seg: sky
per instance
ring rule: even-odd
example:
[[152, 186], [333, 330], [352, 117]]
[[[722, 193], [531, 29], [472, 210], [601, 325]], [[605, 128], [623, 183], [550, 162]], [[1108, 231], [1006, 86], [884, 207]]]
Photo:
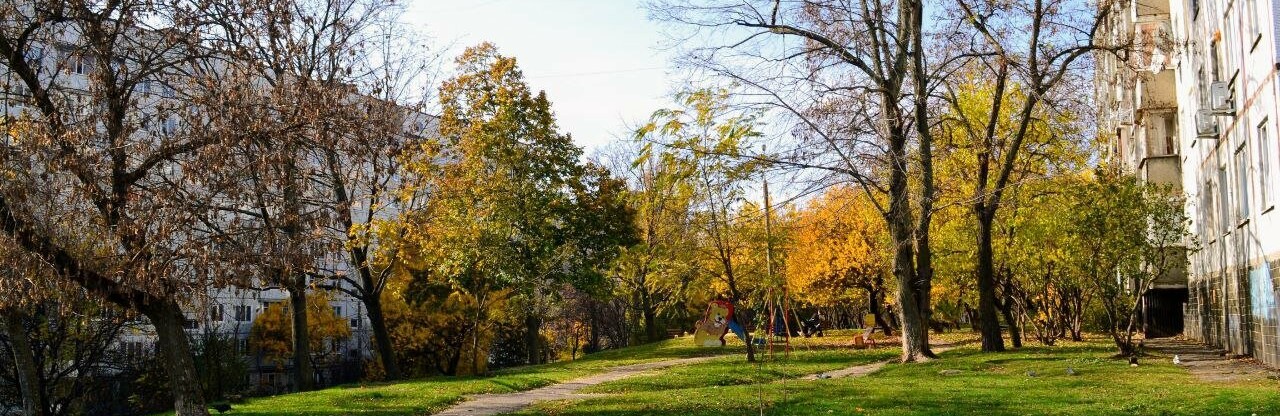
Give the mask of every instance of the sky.
[[447, 54], [445, 69], [449, 70], [453, 57], [469, 46], [486, 41], [494, 43], [502, 54], [516, 58], [533, 90], [546, 90], [562, 132], [570, 133], [577, 144], [586, 148], [588, 154], [600, 146], [627, 134], [628, 127], [646, 120], [654, 110], [670, 106], [672, 86], [667, 80], [671, 52], [659, 48], [664, 40], [659, 24], [649, 21], [638, 0], [418, 0], [409, 4], [403, 20], [432, 36], [439, 45], [455, 45]]

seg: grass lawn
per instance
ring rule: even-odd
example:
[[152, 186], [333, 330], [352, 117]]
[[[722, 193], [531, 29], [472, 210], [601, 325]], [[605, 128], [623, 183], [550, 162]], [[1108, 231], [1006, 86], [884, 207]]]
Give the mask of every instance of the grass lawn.
[[336, 415], [351, 414], [374, 415], [421, 415], [438, 411], [462, 400], [464, 395], [487, 393], [506, 393], [527, 390], [603, 371], [609, 367], [661, 360], [743, 352], [741, 345], [719, 349], [697, 348], [687, 339], [676, 339], [624, 349], [605, 351], [578, 360], [500, 370], [487, 377], [432, 377], [394, 383], [375, 383], [340, 386], [317, 391], [249, 399], [245, 403], [235, 404], [230, 414], [261, 415]]
[[[892, 364], [867, 377], [805, 381], [792, 379], [752, 385], [716, 385], [714, 376], [703, 376], [708, 383], [700, 386], [681, 377], [674, 377], [665, 389], [659, 382], [647, 389], [627, 389], [627, 394], [573, 401], [546, 402], [519, 413], [523, 415], [752, 415], [761, 413], [775, 415], [1015, 415], [1038, 414], [1065, 415], [1280, 415], [1280, 382], [1273, 380], [1231, 383], [1202, 383], [1164, 357], [1151, 357], [1133, 369], [1124, 361], [1109, 358], [1114, 352], [1109, 343], [1100, 340], [1049, 347], [1031, 347], [999, 354], [980, 354], [974, 344], [943, 353], [942, 359], [920, 364]], [[640, 380], [623, 380], [621, 384], [632, 384]], [[793, 364], [777, 363], [784, 370]], [[1069, 367], [1076, 375], [1066, 374]]]
[[[966, 344], [942, 354], [942, 359], [920, 364], [891, 364], [865, 378], [800, 380], [799, 376], [896, 358], [896, 347], [854, 351], [839, 345], [849, 340], [847, 332], [837, 332], [820, 339], [797, 339], [791, 357], [754, 365], [745, 362], [741, 343], [718, 349], [693, 347], [688, 338], [600, 353], [575, 361], [505, 370], [488, 377], [435, 377], [398, 383], [337, 387], [319, 391], [255, 399], [236, 405], [230, 414], [420, 415], [440, 411], [468, 394], [522, 391], [599, 372], [611, 367], [656, 360], [722, 354], [711, 360], [599, 384], [582, 391], [602, 395], [577, 401], [544, 402], [519, 413], [523, 415], [734, 415], [761, 414], [784, 415], [868, 414], [873, 415], [925, 415], [948, 414], [1017, 415], [1027, 414], [1262, 415], [1280, 414], [1280, 382], [1273, 380], [1231, 383], [1203, 383], [1162, 357], [1144, 360], [1137, 369], [1110, 357], [1114, 350], [1102, 339], [1053, 347], [1029, 347], [1001, 354], [980, 354], [975, 344]], [[952, 342], [973, 339], [969, 333], [934, 336]]]
[[855, 351], [838, 347], [837, 343], [848, 341], [848, 331], [838, 331], [827, 337], [796, 340], [788, 366], [766, 365], [760, 372], [745, 362], [745, 347], [731, 335], [726, 337], [731, 343], [723, 348], [696, 347], [688, 337], [594, 354], [578, 360], [500, 370], [487, 377], [432, 377], [395, 383], [376, 383], [342, 386], [316, 391], [250, 399], [233, 407], [231, 414], [260, 415], [338, 415], [351, 414], [374, 415], [421, 415], [439, 411], [462, 400], [465, 395], [487, 393], [507, 393], [528, 390], [604, 371], [611, 367], [660, 360], [716, 355], [721, 357], [694, 366], [664, 369], [659, 375], [644, 375], [600, 385], [589, 391], [598, 393], [655, 390], [676, 385], [693, 386], [746, 384], [795, 376], [890, 358], [897, 353], [890, 349]]

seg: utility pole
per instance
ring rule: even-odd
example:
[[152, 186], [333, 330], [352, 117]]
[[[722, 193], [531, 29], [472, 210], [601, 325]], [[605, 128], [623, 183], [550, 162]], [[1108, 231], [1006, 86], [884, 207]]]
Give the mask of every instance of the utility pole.
[[[766, 268], [768, 281], [772, 284], [774, 275], [773, 255], [772, 224], [772, 211], [767, 177], [767, 173], [762, 170], [762, 175], [764, 199], [765, 225], [766, 231]], [[765, 153], [765, 146], [762, 144], [762, 154]]]

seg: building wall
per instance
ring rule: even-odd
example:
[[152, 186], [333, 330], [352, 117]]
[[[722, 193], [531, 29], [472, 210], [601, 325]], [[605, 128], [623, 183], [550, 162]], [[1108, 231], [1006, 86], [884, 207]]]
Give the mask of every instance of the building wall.
[[[1280, 344], [1277, 340], [1276, 278], [1280, 271], [1280, 216], [1275, 210], [1280, 166], [1280, 149], [1277, 145], [1277, 54], [1275, 30], [1278, 13], [1275, 2], [1268, 0], [1231, 0], [1209, 1], [1171, 0], [1170, 8], [1172, 26], [1179, 49], [1176, 68], [1182, 182], [1196, 248], [1190, 251], [1189, 299], [1184, 308], [1185, 336], [1240, 354], [1250, 354], [1271, 365], [1280, 365]], [[1200, 110], [1208, 107], [1211, 82], [1226, 82], [1233, 98], [1235, 114], [1212, 116], [1219, 128], [1216, 136], [1197, 138], [1196, 125]]]

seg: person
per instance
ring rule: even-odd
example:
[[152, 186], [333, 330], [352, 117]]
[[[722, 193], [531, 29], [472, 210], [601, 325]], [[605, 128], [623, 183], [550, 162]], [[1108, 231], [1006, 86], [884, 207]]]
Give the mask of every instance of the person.
[[805, 338], [812, 336], [823, 337], [824, 335], [822, 327], [822, 318], [820, 312], [816, 312], [811, 317], [803, 322], [803, 329]]

